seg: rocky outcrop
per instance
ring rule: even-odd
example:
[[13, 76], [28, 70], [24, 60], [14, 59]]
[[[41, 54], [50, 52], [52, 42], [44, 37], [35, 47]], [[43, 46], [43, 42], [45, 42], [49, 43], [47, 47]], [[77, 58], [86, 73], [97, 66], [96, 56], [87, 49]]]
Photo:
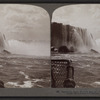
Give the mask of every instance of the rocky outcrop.
[[0, 80], [0, 88], [4, 88], [4, 82]]
[[66, 53], [70, 52], [68, 48], [65, 46], [61, 46], [60, 48], [59, 46], [58, 52], [61, 53]]
[[93, 49], [91, 49], [91, 52], [94, 53], [99, 53], [99, 52]]
[[11, 54], [9, 51], [5, 50], [4, 49], [2, 53], [5, 54]]

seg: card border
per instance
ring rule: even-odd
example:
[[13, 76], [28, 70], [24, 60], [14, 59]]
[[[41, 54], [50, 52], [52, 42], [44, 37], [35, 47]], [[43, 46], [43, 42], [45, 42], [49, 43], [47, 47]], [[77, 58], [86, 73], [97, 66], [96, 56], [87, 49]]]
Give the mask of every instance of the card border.
[[[0, 97], [46, 97], [44, 96], [49, 97], [99, 97], [100, 95], [100, 89], [96, 88], [94, 89], [88, 88], [80, 89], [82, 88], [78, 89], [68, 89], [62, 88], [64, 89], [56, 88], [31, 88], [26, 89], [24, 88], [25, 89], [19, 88], [21, 89], [15, 88], [13, 89], [7, 88], [2, 89], [1, 87], [0, 92]], [[97, 3], [99, 2], [100, 4], [100, 1], [98, 0], [91, 0], [93, 2], [90, 2], [90, 0], [85, 0], [84, 1], [83, 3], [82, 0], [81, 1], [81, 2], [77, 0], [76, 2], [72, 2], [75, 0], [70, 0], [72, 1], [69, 0], [65, 1], [67, 0], [62, 0], [62, 2], [59, 0], [55, 0], [57, 1], [55, 2], [53, 0], [48, 1], [50, 0], [47, 1], [49, 2], [44, 2], [48, 0], [28, 0], [28, 3], [27, 0], [26, 1], [26, 3], [24, 0], [22, 0], [15, 2], [17, 0], [13, 0], [13, 2], [12, 2], [9, 0], [2, 1], [4, 0], [0, 1], [0, 3], [4, 3], [8, 4], [8, 2], [11, 3], [26, 4], [27, 1], [28, 5], [29, 4], [43, 7], [44, 9], [45, 7], [46, 11], [47, 9], [50, 15], [50, 17], [52, 17], [52, 9], [53, 9], [53, 10], [57, 8], [55, 6], [59, 7], [62, 6], [71, 4], [75, 3], [74, 4], [78, 3], [76, 4], [89, 3]], [[90, 90], [91, 94], [88, 94]], [[75, 91], [77, 91], [76, 95], [75, 92]], [[60, 3], [55, 3], [57, 2], [58, 2]], [[52, 8], [54, 6], [54, 9]], [[80, 92], [81, 90], [81, 94]]]

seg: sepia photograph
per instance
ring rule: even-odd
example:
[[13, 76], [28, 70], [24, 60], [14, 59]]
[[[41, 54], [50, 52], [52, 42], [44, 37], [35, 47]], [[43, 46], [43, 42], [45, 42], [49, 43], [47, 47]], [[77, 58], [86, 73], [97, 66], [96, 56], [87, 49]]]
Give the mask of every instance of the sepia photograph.
[[47, 12], [47, 11], [40, 7], [29, 4], [0, 4], [0, 88], [39, 88], [50, 87], [50, 74], [51, 70], [50, 61], [50, 20], [49, 15]]
[[58, 8], [54, 11], [52, 16], [51, 33], [51, 67], [52, 87], [55, 88], [99, 88], [100, 86], [100, 75], [99, 77], [100, 71], [100, 5], [98, 4], [74, 4], [76, 5], [71, 5], [63, 6]]

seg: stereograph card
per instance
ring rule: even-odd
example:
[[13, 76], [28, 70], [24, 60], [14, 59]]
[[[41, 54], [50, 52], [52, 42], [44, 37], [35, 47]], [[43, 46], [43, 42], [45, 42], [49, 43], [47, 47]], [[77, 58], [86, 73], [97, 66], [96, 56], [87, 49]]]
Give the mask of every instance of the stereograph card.
[[23, 3], [1, 3], [0, 6], [0, 96], [2, 97], [22, 96], [24, 97], [29, 96], [40, 96], [45, 97], [43, 96], [53, 97], [51, 96], [60, 97], [64, 97], [68, 96], [75, 97], [79, 96], [81, 97], [85, 96], [94, 97], [94, 96], [99, 97], [100, 93], [100, 52], [100, 4], [92, 3], [74, 3], [76, 4], [70, 2], [66, 3], [47, 3], [49, 2], [43, 3], [39, 2]]

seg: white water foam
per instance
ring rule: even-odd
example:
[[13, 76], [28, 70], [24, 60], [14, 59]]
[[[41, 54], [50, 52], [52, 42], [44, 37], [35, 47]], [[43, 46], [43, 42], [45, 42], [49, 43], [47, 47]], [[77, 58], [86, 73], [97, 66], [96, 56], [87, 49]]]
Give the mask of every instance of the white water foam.
[[94, 87], [100, 87], [100, 82], [96, 81], [97, 82], [93, 82], [91, 85]]
[[[8, 82], [4, 85], [7, 87], [10, 87], [17, 88], [15, 87], [20, 88], [30, 88], [34, 87], [35, 83], [39, 82], [40, 81], [44, 82], [43, 81], [45, 80], [41, 79], [32, 79], [32, 81], [26, 81], [22, 82], [25, 84], [21, 85], [20, 86], [19, 82]], [[37, 83], [37, 86], [42, 88], [43, 86], [42, 85], [38, 85]], [[20, 72], [23, 76], [25, 73], [21, 72]], [[28, 78], [26, 75], [26, 80]]]
[[25, 76], [25, 79], [30, 79], [28, 78], [30, 77], [23, 72], [21, 71], [19, 72], [20, 74]]
[[41, 81], [43, 82], [45, 80], [41, 79], [32, 79], [34, 83]]
[[0, 69], [1, 68], [4, 66], [0, 65]]
[[25, 67], [28, 69], [31, 69], [29, 68], [33, 67], [33, 65], [29, 65]]
[[32, 85], [31, 81], [24, 81], [24, 84], [23, 85], [19, 85], [18, 82], [8, 82], [5, 84], [10, 85], [14, 87], [15, 87], [28, 88], [32, 88], [33, 85]]

